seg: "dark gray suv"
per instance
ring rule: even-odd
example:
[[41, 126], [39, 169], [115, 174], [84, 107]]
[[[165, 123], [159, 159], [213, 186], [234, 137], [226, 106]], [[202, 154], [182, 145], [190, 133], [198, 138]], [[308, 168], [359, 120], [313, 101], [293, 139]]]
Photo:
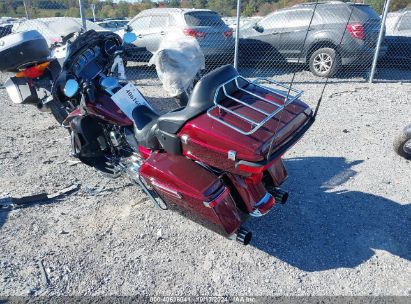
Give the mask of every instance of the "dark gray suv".
[[[311, 3], [300, 4], [273, 12], [251, 27], [244, 29], [240, 29], [240, 59], [243, 63], [259, 61], [263, 63], [277, 61], [295, 62], [307, 64], [313, 74], [323, 77], [333, 76], [343, 65], [368, 65], [372, 60], [380, 26], [380, 18], [374, 10], [367, 5], [334, 1], [315, 4]], [[383, 44], [380, 56], [384, 55], [386, 48]], [[311, 19], [312, 20], [305, 43], [304, 42]]]

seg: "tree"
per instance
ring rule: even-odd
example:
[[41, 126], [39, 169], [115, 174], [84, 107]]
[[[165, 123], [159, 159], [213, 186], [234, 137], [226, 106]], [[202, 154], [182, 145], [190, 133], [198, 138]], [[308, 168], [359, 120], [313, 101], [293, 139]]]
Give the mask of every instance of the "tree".
[[237, 0], [209, 0], [208, 3], [208, 8], [212, 10], [216, 11], [221, 14], [219, 15], [226, 16], [231, 16], [235, 10]]

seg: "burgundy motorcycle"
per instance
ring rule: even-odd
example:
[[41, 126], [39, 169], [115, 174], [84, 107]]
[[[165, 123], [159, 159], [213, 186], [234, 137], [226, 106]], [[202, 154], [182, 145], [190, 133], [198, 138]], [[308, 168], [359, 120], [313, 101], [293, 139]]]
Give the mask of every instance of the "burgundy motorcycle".
[[[110, 72], [113, 61], [123, 50], [117, 39], [109, 38], [105, 34], [89, 31], [79, 36], [70, 46], [70, 51], [63, 63], [61, 72], [53, 86], [61, 101], [76, 106], [62, 124], [70, 130], [73, 154], [85, 163], [113, 176], [125, 173], [143, 189], [156, 205], [163, 209], [172, 209], [228, 237], [236, 236], [237, 240], [246, 245], [250, 242], [252, 233], [244, 228], [243, 224], [250, 216], [259, 217], [268, 213], [276, 203], [285, 203], [289, 195], [279, 188], [288, 175], [281, 158], [284, 153], [302, 137], [312, 124], [315, 116], [311, 108], [299, 99], [302, 92], [272, 81], [268, 86], [261, 85], [265, 80], [250, 81], [244, 78], [230, 65], [221, 67], [204, 76], [195, 86], [186, 107], [161, 115], [157, 114], [136, 87], [126, 81], [117, 79]], [[129, 43], [133, 39], [125, 34], [124, 41]]]

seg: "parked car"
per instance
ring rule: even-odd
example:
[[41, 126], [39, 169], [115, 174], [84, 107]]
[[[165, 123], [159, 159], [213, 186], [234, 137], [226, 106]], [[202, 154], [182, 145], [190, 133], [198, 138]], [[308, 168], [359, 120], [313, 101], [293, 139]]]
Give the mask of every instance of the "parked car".
[[104, 20], [106, 21], [98, 22], [97, 23], [98, 25], [103, 28], [110, 31], [115, 32], [124, 29], [128, 23], [128, 20]]
[[197, 39], [204, 54], [207, 61], [220, 62], [226, 62], [232, 59], [234, 51], [234, 46], [233, 31], [224, 23], [219, 15], [215, 11], [200, 9], [158, 8], [153, 9], [144, 10], [131, 20], [128, 25], [138, 38], [133, 44], [137, 47], [133, 50], [129, 50], [130, 57], [129, 60], [148, 62], [154, 52], [157, 51], [163, 37], [167, 35], [174, 35], [179, 34], [193, 37]]
[[396, 12], [388, 13], [386, 23], [386, 41], [388, 48], [387, 52], [383, 59], [392, 63], [402, 65], [406, 65], [411, 63], [411, 9], [406, 9]]
[[[12, 32], [15, 33], [31, 30], [37, 30], [45, 37], [49, 44], [61, 40], [61, 37], [66, 35], [70, 33], [80, 31], [82, 28], [82, 21], [80, 18], [62, 17], [52, 17], [50, 18], [42, 18], [26, 20], [25, 21], [16, 23], [13, 25]], [[92, 29], [98, 31], [103, 31], [106, 30], [96, 24], [87, 20], [86, 25], [87, 29]]]
[[[273, 12], [250, 28], [240, 28], [240, 60], [247, 62], [256, 60], [263, 63], [277, 61], [284, 62], [295, 62], [307, 64], [314, 75], [324, 77], [334, 76], [343, 65], [362, 65], [371, 63], [378, 36], [381, 21], [377, 13], [368, 5], [334, 1], [330, 2], [319, 2], [316, 7], [314, 2], [301, 4]], [[382, 45], [381, 56], [385, 53], [387, 47]], [[307, 33], [312, 18], [311, 27]]]

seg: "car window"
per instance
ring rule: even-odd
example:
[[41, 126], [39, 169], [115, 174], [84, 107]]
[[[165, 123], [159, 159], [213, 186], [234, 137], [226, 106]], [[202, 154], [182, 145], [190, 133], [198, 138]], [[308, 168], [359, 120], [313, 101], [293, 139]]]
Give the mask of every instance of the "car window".
[[379, 16], [374, 9], [369, 6], [365, 5], [352, 5], [355, 7], [357, 15], [365, 19], [377, 19], [381, 18]]
[[150, 28], [158, 28], [167, 27], [168, 25], [169, 20], [168, 16], [164, 15], [158, 15], [156, 16], [152, 16], [151, 19], [150, 24]]
[[131, 27], [135, 30], [139, 30], [148, 29], [150, 25], [151, 17], [152, 16], [148, 16], [144, 17], [140, 17], [131, 22]]
[[[346, 24], [351, 14], [350, 15], [351, 10], [347, 5], [333, 4], [331, 8], [330, 5], [319, 5], [316, 10], [316, 15], [313, 22], [317, 23], [326, 24], [342, 24], [340, 23]], [[352, 15], [350, 19], [353, 19]]]
[[411, 14], [405, 14], [401, 19], [398, 26], [398, 31], [410, 31], [411, 29]]
[[277, 12], [266, 17], [257, 24], [265, 29], [271, 29], [282, 28], [286, 26], [287, 24], [286, 16], [286, 12]]
[[309, 24], [313, 15], [313, 10], [306, 9], [304, 10], [297, 10], [288, 12], [286, 16], [287, 23], [287, 27], [308, 27]]
[[194, 26], [192, 27], [199, 26], [225, 26], [225, 24], [217, 13], [209, 12], [189, 12], [191, 13], [186, 13], [184, 16], [186, 22], [188, 26]]

